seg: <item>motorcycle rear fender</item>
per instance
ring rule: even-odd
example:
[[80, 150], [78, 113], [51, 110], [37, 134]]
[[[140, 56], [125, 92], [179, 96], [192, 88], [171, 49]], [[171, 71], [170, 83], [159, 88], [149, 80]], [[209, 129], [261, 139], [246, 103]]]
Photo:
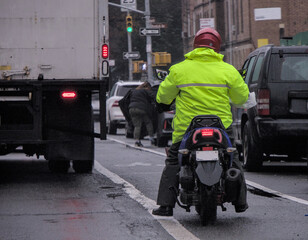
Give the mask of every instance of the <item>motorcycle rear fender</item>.
[[200, 180], [204, 185], [211, 186], [219, 182], [221, 175], [223, 171], [222, 167], [220, 165], [219, 161], [199, 161], [196, 170], [197, 176], [198, 176]]

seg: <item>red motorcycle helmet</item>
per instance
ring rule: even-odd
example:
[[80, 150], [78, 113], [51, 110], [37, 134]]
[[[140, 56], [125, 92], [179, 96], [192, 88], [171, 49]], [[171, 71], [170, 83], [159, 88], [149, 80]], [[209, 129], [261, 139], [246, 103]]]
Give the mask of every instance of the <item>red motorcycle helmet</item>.
[[203, 28], [197, 32], [194, 38], [194, 48], [207, 47], [212, 49], [216, 52], [219, 53], [221, 44], [221, 37], [219, 33], [215, 30], [211, 28]]

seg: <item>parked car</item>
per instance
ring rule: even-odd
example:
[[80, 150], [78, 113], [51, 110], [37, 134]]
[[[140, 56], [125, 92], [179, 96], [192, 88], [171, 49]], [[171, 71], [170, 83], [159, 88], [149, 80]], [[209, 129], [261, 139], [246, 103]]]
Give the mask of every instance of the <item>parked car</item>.
[[245, 81], [248, 85], [250, 92], [255, 92], [257, 101], [257, 106], [248, 110], [240, 109], [233, 109], [235, 136], [237, 147], [242, 155], [244, 167], [249, 171], [257, 171], [261, 169], [264, 160], [274, 155], [288, 155], [289, 160], [297, 160], [307, 155], [308, 133], [308, 46], [280, 46], [266, 45], [250, 53], [241, 70]]
[[106, 116], [107, 132], [110, 134], [116, 134], [117, 130], [117, 128], [124, 128], [126, 123], [125, 117], [124, 117], [122, 112], [119, 106], [119, 102], [128, 91], [137, 87], [144, 82], [138, 81], [117, 81], [113, 86], [108, 96], [106, 103]]

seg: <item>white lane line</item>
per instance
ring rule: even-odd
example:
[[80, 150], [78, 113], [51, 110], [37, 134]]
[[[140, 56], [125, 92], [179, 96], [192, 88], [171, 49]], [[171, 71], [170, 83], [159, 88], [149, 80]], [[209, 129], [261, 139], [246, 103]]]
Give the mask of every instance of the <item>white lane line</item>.
[[[145, 196], [137, 189], [130, 183], [126, 181], [114, 173], [103, 167], [99, 162], [95, 161], [95, 166], [94, 164], [96, 170], [110, 179], [115, 183], [120, 184], [124, 186], [124, 191], [133, 199], [143, 206], [150, 214], [154, 208], [158, 207], [154, 200], [150, 199]], [[188, 240], [186, 239], [195, 240], [200, 240], [185, 228], [173, 217], [159, 217], [152, 215], [170, 235], [176, 240]]]
[[257, 189], [259, 189], [265, 192], [266, 192], [277, 195], [278, 196], [282, 198], [290, 200], [301, 204], [308, 205], [308, 201], [303, 199], [298, 198], [285, 194], [282, 193], [271, 189], [257, 183], [250, 181], [246, 179], [246, 184]]
[[[246, 179], [246, 184], [257, 189], [273, 194], [274, 194], [282, 198], [296, 202], [301, 204], [308, 205], [308, 201], [303, 199], [294, 197], [271, 189], [259, 184], [252, 181]], [[121, 144], [134, 148], [149, 152], [162, 156], [166, 156], [167, 155], [150, 149], [135, 147], [135, 146], [119, 140], [111, 138], [108, 137], [109, 140], [120, 143]]]

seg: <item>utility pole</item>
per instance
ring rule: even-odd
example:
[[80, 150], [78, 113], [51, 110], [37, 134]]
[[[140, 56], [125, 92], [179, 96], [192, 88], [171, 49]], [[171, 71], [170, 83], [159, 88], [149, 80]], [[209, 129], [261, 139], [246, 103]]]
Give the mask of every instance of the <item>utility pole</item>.
[[[148, 80], [150, 83], [153, 82], [153, 77], [152, 60], [152, 41], [151, 36], [147, 35], [146, 38], [146, 43], [147, 61], [147, 66]], [[149, 0], [145, 0], [145, 14], [146, 24], [146, 28], [150, 28], [151, 27], [150, 18], [150, 5]]]

